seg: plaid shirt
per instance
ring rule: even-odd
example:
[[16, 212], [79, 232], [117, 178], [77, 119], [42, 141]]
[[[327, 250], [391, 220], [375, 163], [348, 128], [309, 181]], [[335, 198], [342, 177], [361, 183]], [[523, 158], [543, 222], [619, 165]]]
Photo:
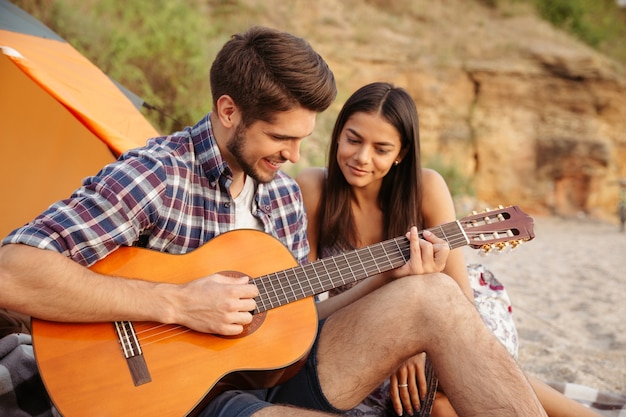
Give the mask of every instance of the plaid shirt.
[[[95, 176], [86, 178], [81, 186], [70, 198], [54, 204], [29, 224], [14, 231], [3, 240], [2, 244], [19, 243], [60, 252], [85, 266], [89, 266], [121, 246], [140, 245], [152, 249], [175, 254], [182, 254], [199, 247], [216, 236], [234, 228], [235, 220], [235, 205], [228, 191], [232, 181], [232, 173], [221, 156], [213, 135], [209, 114], [193, 127], [169, 136], [150, 139], [145, 147], [132, 150], [123, 155], [115, 162], [105, 167]], [[265, 232], [279, 239], [300, 263], [305, 263], [309, 248], [306, 236], [306, 218], [299, 188], [293, 179], [279, 171], [273, 182], [258, 185], [254, 199], [254, 216], [261, 220]]]

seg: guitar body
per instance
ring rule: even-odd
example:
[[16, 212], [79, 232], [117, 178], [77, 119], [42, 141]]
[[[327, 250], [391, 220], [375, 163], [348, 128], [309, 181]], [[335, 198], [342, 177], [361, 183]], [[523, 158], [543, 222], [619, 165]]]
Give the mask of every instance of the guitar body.
[[[216, 395], [228, 389], [254, 389], [274, 386], [293, 376], [303, 362], [315, 339], [317, 331], [317, 315], [312, 295], [404, 265], [410, 259], [410, 242], [403, 236], [299, 266], [290, 253], [277, 239], [262, 232], [251, 230], [236, 230], [221, 235], [186, 255], [171, 255], [139, 248], [120, 248], [92, 267], [94, 271], [107, 275], [166, 283], [182, 284], [215, 273], [234, 276], [244, 274], [253, 278], [259, 292], [253, 323], [238, 337], [222, 337], [192, 331], [182, 326], [145, 322], [124, 322], [89, 324], [61, 323], [33, 319], [33, 344], [42, 379], [55, 405], [64, 417], [175, 416], [195, 415]], [[534, 238], [533, 220], [515, 205], [470, 216], [429, 229], [453, 248], [468, 245], [489, 254]]]
[[[256, 315], [254, 325], [239, 338], [222, 337], [196, 332], [180, 326], [145, 322], [133, 322], [150, 377], [150, 382], [135, 384], [113, 323], [80, 324], [51, 322], [33, 318], [33, 341], [35, 354], [43, 381], [56, 407], [64, 417], [135, 416], [177, 416], [194, 415], [215, 395], [232, 388], [247, 389], [273, 386], [294, 375], [305, 358], [316, 336], [318, 316], [311, 296]], [[103, 274], [168, 283], [182, 283], [215, 273], [238, 275], [244, 274], [254, 278], [298, 265], [290, 252], [276, 239], [264, 233], [251, 230], [238, 230], [223, 234], [196, 250], [184, 255], [174, 255], [138, 248], [120, 248], [91, 268]]]

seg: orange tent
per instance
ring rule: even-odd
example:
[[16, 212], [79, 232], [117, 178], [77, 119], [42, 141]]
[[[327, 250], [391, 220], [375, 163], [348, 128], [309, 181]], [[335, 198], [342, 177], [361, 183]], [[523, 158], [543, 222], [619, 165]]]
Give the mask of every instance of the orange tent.
[[147, 139], [159, 135], [139, 111], [142, 101], [117, 85], [74, 48], [34, 18], [6, 0], [0, 0], [0, 116], [0, 135], [2, 142], [0, 153], [0, 239], [13, 229], [32, 219], [54, 201], [67, 197], [80, 183], [83, 178], [96, 172], [104, 165], [114, 160], [114, 156], [126, 150], [143, 145]]

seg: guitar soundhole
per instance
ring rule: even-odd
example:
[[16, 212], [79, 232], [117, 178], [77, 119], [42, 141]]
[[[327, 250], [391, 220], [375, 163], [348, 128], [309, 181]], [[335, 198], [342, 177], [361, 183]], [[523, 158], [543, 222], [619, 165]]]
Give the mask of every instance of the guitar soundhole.
[[[221, 335], [216, 335], [216, 336], [228, 339], [235, 339], [244, 337], [251, 334], [261, 327], [265, 319], [267, 312], [260, 313], [254, 314], [251, 323], [245, 325], [243, 330], [241, 334], [231, 336]], [[242, 273], [237, 271], [223, 271], [218, 273], [222, 274], [221, 275], [233, 277], [238, 277], [246, 275]]]
[[241, 338], [253, 333], [255, 331], [261, 326], [264, 321], [266, 316], [266, 312], [253, 315], [252, 322], [247, 325], [245, 325], [243, 330], [241, 334], [231, 336], [223, 335], [215, 335], [218, 337], [229, 339], [234, 339]]

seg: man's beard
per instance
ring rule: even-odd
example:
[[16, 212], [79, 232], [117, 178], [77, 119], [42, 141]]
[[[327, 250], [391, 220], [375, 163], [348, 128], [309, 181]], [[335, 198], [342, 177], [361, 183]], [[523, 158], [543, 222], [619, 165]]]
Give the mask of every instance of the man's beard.
[[245, 136], [246, 128], [239, 124], [236, 129], [233, 136], [227, 144], [227, 148], [245, 174], [250, 177], [258, 183], [266, 183], [271, 181], [274, 179], [275, 173], [264, 175], [257, 170], [254, 165], [247, 160], [244, 152], [244, 148], [246, 145], [246, 138]]

